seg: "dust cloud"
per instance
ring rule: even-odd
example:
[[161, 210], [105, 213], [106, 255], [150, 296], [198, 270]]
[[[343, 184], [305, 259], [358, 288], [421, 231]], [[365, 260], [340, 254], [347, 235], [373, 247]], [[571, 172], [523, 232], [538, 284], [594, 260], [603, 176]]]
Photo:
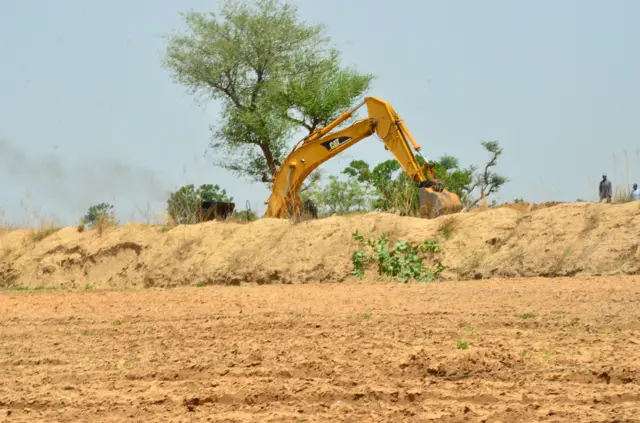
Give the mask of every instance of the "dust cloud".
[[171, 190], [164, 186], [154, 171], [138, 166], [119, 162], [113, 159], [92, 157], [83, 163], [76, 163], [65, 160], [63, 156], [52, 154], [28, 154], [15, 143], [0, 138], [0, 171], [5, 177], [5, 192], [15, 189], [17, 196], [21, 197], [25, 195], [39, 207], [48, 204], [55, 204], [59, 210], [62, 205], [66, 213], [84, 212], [91, 205], [101, 201], [112, 202], [116, 199], [130, 204], [132, 209], [144, 204], [156, 204], [165, 202]]

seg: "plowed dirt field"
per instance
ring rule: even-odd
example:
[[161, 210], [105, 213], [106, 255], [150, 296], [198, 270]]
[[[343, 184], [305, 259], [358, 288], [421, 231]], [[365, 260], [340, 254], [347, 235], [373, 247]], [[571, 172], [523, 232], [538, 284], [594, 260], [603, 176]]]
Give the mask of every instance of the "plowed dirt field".
[[293, 422], [527, 422], [531, 421], [586, 422], [640, 421], [640, 323], [637, 305], [640, 301], [640, 278], [635, 276], [577, 278], [488, 280], [423, 284], [333, 284], [189, 287], [130, 291], [41, 291], [0, 293], [0, 421], [15, 422], [126, 422]]

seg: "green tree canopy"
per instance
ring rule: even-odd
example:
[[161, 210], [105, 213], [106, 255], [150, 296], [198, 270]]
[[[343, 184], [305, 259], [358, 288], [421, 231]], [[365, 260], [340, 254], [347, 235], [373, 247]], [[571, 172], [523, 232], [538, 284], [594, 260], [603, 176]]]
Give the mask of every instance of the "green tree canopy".
[[470, 187], [473, 179], [473, 167], [465, 168], [459, 168], [457, 158], [450, 156], [444, 156], [435, 163], [435, 174], [436, 178], [441, 180], [446, 188], [457, 195], [462, 199], [469, 194]]
[[210, 145], [215, 155], [215, 164], [238, 175], [258, 181], [269, 182], [288, 152], [289, 140], [296, 130], [305, 129], [310, 132], [320, 126], [324, 126], [354, 104], [370, 86], [374, 76], [360, 73], [355, 69], [343, 67], [340, 62], [340, 53], [332, 47], [322, 25], [310, 25], [300, 19], [296, 7], [279, 0], [256, 0], [249, 2], [225, 0], [219, 13], [186, 13], [188, 33], [170, 36], [164, 64], [170, 71], [175, 81], [187, 87], [191, 93], [205, 100], [219, 100], [222, 106], [221, 123], [212, 129], [213, 135]]
[[320, 214], [326, 216], [336, 214], [341, 215], [352, 212], [368, 210], [369, 203], [367, 188], [354, 177], [350, 177], [345, 181], [340, 179], [334, 175], [330, 175], [328, 183], [324, 186], [316, 186], [302, 193], [303, 199], [310, 199], [317, 205]]
[[[233, 197], [229, 197], [225, 189], [221, 189], [219, 185], [207, 184], [202, 184], [196, 191], [196, 195], [199, 201], [210, 201], [229, 202], [233, 202]], [[188, 185], [189, 187], [193, 187], [193, 185]]]
[[[319, 203], [328, 204], [328, 212], [340, 214], [352, 210], [356, 201], [360, 201], [356, 209], [362, 210], [361, 204], [368, 204], [371, 209], [389, 212], [399, 212], [403, 215], [417, 215], [419, 210], [419, 195], [417, 186], [408, 176], [396, 159], [390, 159], [377, 164], [372, 170], [368, 162], [361, 160], [354, 160], [341, 172], [348, 176], [348, 181], [340, 181], [334, 176], [330, 176], [330, 182], [324, 187], [310, 190], [306, 198], [310, 198]], [[481, 173], [477, 172], [477, 165], [462, 169], [456, 157], [445, 154], [434, 162], [436, 178], [441, 180], [448, 190], [458, 195], [466, 208], [473, 207], [480, 199], [498, 191], [509, 179], [494, 172], [490, 169], [497, 165], [497, 161], [503, 151], [497, 141], [482, 141], [481, 146], [491, 154]], [[421, 167], [424, 163], [424, 159], [419, 155], [415, 157]], [[473, 191], [480, 191], [479, 197], [471, 198]], [[360, 184], [364, 189], [359, 191], [355, 188]]]
[[[359, 182], [369, 184], [374, 190], [376, 198], [373, 202], [374, 208], [383, 211], [399, 210], [403, 214], [416, 214], [419, 207], [419, 194], [414, 182], [410, 180], [396, 159], [389, 159], [378, 164], [371, 170], [369, 164], [361, 160], [354, 160], [342, 172], [356, 178]], [[458, 158], [448, 155], [444, 155], [438, 160], [434, 162], [436, 177], [441, 180], [446, 188], [463, 198], [472, 183], [472, 169], [459, 169]], [[424, 159], [420, 156], [416, 156], [419, 165], [424, 165]]]

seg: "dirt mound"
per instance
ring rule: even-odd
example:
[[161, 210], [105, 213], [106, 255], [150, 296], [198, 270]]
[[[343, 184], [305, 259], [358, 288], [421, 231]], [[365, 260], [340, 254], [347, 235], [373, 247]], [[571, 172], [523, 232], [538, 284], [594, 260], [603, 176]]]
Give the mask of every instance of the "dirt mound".
[[541, 203], [532, 203], [524, 201], [519, 201], [521, 202], [505, 203], [495, 206], [481, 205], [470, 210], [471, 213], [475, 213], [484, 212], [495, 209], [504, 208], [508, 208], [516, 211], [523, 212], [529, 212], [545, 208], [553, 207], [562, 204], [568, 204], [561, 202], [556, 201]]
[[522, 212], [528, 212], [551, 207], [556, 206], [562, 204], [566, 204], [564, 203], [555, 201], [553, 202], [547, 202], [538, 204], [521, 201], [523, 202], [505, 203], [497, 207], [508, 208]]
[[442, 250], [442, 263], [448, 268], [443, 275], [445, 279], [484, 278], [488, 277], [637, 274], [640, 270], [639, 234], [640, 230], [640, 205], [636, 203], [619, 204], [573, 203], [541, 208], [530, 212], [523, 212], [507, 207], [490, 209], [482, 213], [465, 213], [429, 220], [376, 213], [358, 216], [336, 217], [299, 223], [273, 219], [263, 219], [250, 223], [209, 222], [198, 225], [176, 227], [168, 231], [159, 226], [131, 224], [108, 230], [100, 237], [96, 231], [77, 232], [76, 228], [65, 228], [39, 241], [28, 230], [12, 231], [0, 235], [0, 286], [54, 286], [81, 287], [88, 285], [98, 287], [205, 285], [211, 284], [341, 282], [349, 278], [353, 268], [350, 256], [359, 247], [351, 236], [356, 231], [373, 237], [387, 232], [392, 243], [401, 238], [410, 242], [437, 241]]

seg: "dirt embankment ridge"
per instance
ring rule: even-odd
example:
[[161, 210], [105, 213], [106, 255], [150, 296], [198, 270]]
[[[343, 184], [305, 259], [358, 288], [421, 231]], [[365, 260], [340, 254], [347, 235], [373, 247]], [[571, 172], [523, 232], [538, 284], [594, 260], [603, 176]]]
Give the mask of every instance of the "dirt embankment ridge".
[[572, 203], [525, 212], [506, 207], [428, 220], [376, 213], [295, 223], [283, 220], [262, 219], [249, 224], [213, 222], [190, 226], [180, 226], [167, 231], [154, 225], [130, 224], [107, 230], [100, 236], [94, 231], [79, 232], [74, 228], [64, 228], [39, 241], [35, 241], [30, 230], [16, 230], [0, 234], [0, 287], [85, 287], [108, 288], [168, 286], [207, 284], [342, 282], [351, 278], [351, 255], [359, 247], [351, 236], [356, 230], [372, 237], [387, 232], [392, 242], [398, 239], [414, 242], [436, 239], [442, 249], [441, 258], [448, 270], [442, 275], [446, 279], [529, 276], [612, 275], [640, 273], [640, 203], [614, 205], [587, 203]]

